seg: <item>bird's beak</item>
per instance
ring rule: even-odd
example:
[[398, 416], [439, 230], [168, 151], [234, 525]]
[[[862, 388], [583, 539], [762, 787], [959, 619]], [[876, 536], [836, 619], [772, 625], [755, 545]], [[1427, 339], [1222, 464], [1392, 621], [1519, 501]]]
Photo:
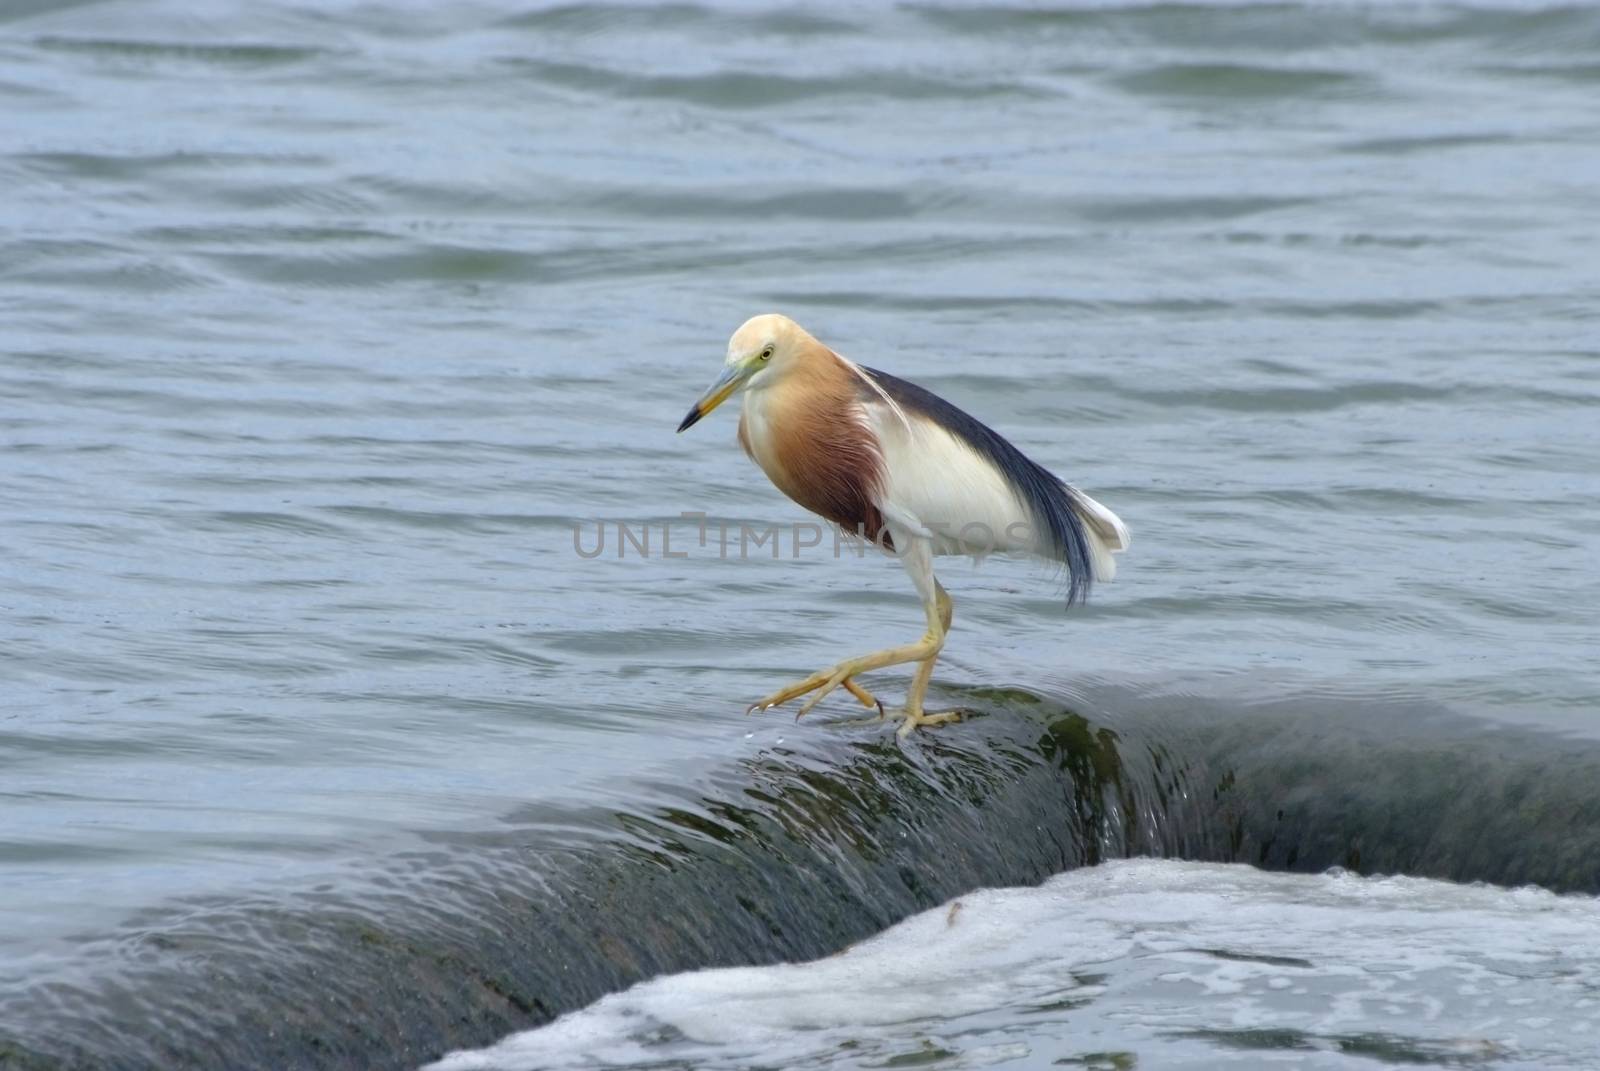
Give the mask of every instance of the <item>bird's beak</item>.
[[736, 391], [750, 373], [749, 365], [729, 366], [723, 373], [704, 393], [699, 400], [689, 411], [677, 429], [680, 433], [692, 426], [718, 406]]

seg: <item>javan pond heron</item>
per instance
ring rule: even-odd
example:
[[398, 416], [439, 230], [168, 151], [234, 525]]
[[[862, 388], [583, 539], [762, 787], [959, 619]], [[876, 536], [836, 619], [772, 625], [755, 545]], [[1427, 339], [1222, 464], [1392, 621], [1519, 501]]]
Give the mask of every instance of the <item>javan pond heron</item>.
[[911, 576], [927, 613], [927, 632], [916, 642], [844, 660], [755, 702], [748, 710], [763, 710], [810, 693], [797, 718], [842, 685], [867, 707], [884, 707], [854, 679], [864, 672], [898, 664], [916, 663], [900, 732], [960, 719], [960, 712], [929, 714], [922, 707], [933, 668], [951, 626], [953, 603], [933, 572], [934, 556], [1021, 553], [1064, 565], [1068, 572], [1067, 606], [1084, 601], [1094, 581], [1108, 581], [1116, 574], [1113, 554], [1129, 547], [1129, 530], [1112, 511], [1036, 463], [991, 428], [924, 388], [844, 358], [783, 315], [763, 314], [746, 321], [729, 340], [724, 371], [683, 419], [677, 431], [687, 430], [736, 392], [744, 392], [738, 439], [744, 449], [781, 491], [805, 508], [898, 556]]

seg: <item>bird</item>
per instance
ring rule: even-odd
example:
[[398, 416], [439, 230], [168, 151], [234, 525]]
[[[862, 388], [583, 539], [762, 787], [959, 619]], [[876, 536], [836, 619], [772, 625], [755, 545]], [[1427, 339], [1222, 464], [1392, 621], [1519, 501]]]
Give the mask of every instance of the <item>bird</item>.
[[928, 684], [953, 622], [953, 601], [933, 572], [935, 557], [961, 555], [981, 559], [991, 553], [1031, 556], [1066, 566], [1066, 607], [1085, 601], [1094, 582], [1112, 580], [1117, 569], [1113, 555], [1130, 546], [1130, 530], [1114, 512], [1034, 461], [997, 432], [953, 404], [921, 386], [844, 358], [784, 314], [766, 313], [749, 318], [730, 337], [722, 373], [693, 405], [677, 429], [687, 431], [737, 392], [743, 394], [737, 441], [777, 488], [800, 506], [901, 559], [920, 598], [928, 626], [917, 641], [841, 661], [752, 703], [747, 712], [764, 711], [805, 695], [797, 720], [840, 686], [883, 719], [887, 709], [855, 679], [866, 671], [915, 662], [899, 734], [961, 720], [961, 710], [931, 713], [924, 708]]

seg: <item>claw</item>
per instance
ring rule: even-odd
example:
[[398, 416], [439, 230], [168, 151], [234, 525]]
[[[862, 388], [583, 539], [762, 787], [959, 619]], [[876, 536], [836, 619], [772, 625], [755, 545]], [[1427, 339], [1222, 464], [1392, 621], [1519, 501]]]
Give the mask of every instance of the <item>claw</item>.
[[882, 712], [882, 702], [864, 688], [852, 677], [847, 677], [841, 684], [847, 690], [865, 707], [869, 709], [876, 707]]

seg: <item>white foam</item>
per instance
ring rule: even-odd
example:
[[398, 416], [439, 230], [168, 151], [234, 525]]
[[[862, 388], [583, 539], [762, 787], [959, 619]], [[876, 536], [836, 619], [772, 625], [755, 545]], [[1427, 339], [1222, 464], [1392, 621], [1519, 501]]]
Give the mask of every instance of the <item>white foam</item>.
[[1593, 1067], [1600, 1049], [1600, 900], [1421, 880], [1269, 874], [1246, 867], [1138, 860], [1071, 872], [1034, 889], [984, 890], [912, 918], [835, 956], [810, 963], [709, 970], [657, 978], [484, 1050], [452, 1054], [429, 1071], [694, 1066], [844, 1067], [949, 1054], [950, 1066], [1039, 1065], [1121, 1051], [1163, 1067], [1254, 1066], [1287, 1058], [1301, 1066], [1373, 1066], [1364, 1054], [1380, 1051], [1408, 1062], [1492, 1062], [1494, 1066]]

